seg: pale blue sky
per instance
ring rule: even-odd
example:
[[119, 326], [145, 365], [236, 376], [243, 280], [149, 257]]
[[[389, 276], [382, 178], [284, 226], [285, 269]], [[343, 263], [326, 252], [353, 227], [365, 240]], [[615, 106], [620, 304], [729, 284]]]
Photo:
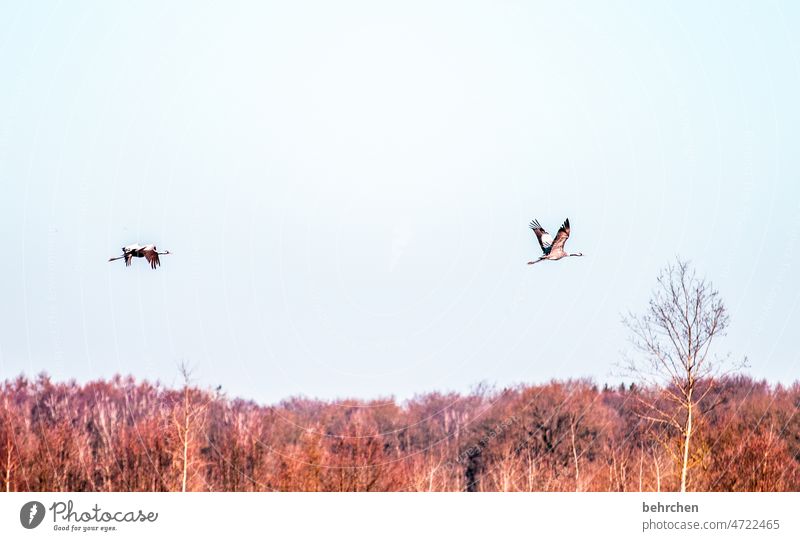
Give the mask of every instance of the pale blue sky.
[[[480, 380], [499, 385], [587, 375], [606, 382], [627, 344], [620, 314], [644, 308], [658, 269], [678, 253], [690, 259], [719, 288], [732, 313], [731, 331], [717, 351], [749, 356], [753, 376], [788, 382], [800, 376], [797, 348], [800, 246], [800, 10], [795, 2], [667, 2], [425, 2], [0, 2], [0, 239], [5, 251], [0, 272], [0, 379], [46, 371], [58, 379], [107, 377], [119, 372], [175, 384], [178, 361], [188, 360], [202, 386], [221, 384], [231, 394], [269, 402], [295, 394], [324, 397], [410, 395], [431, 390], [465, 390]], [[537, 248], [527, 224], [534, 216], [553, 232], [568, 215], [574, 228], [568, 247], [588, 257], [527, 267]], [[105, 260], [133, 241], [174, 251], [154, 273], [140, 259], [129, 269]]]

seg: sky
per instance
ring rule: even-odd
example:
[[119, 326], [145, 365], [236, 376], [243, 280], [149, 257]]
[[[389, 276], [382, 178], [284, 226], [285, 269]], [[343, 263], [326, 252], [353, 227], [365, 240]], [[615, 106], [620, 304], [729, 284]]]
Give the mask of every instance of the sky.
[[[496, 387], [586, 376], [600, 383], [620, 381], [618, 364], [631, 350], [622, 315], [644, 310], [659, 269], [678, 256], [686, 258], [721, 292], [732, 322], [713, 352], [749, 360], [748, 374], [774, 382], [793, 382], [800, 374], [797, 346], [800, 248], [800, 5], [792, 2], [342, 2], [0, 2], [0, 289], [0, 380], [45, 372], [58, 380], [86, 381], [121, 374], [178, 385], [180, 362], [189, 365], [195, 383], [266, 403], [297, 395], [325, 398], [407, 397], [436, 390], [464, 392], [482, 381]], [[586, 256], [528, 266], [539, 250], [527, 223], [535, 217], [553, 233], [567, 216], [573, 228], [567, 247]], [[106, 260], [135, 241], [171, 251], [156, 272], [137, 259], [131, 268]]]

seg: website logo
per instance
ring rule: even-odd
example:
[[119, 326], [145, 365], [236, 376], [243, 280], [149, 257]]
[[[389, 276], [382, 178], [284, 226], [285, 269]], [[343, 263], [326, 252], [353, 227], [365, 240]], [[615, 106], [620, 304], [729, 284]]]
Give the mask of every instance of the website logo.
[[33, 529], [40, 525], [45, 516], [45, 506], [40, 502], [34, 500], [23, 505], [20, 511], [20, 521], [23, 527], [27, 529]]

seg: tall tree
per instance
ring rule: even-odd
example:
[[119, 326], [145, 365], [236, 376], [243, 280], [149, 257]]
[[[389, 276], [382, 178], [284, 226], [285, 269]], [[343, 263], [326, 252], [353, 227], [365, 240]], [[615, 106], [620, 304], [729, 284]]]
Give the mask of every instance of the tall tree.
[[654, 394], [638, 393], [638, 398], [646, 408], [643, 416], [657, 423], [670, 426], [677, 430], [680, 436], [679, 452], [676, 457], [680, 466], [680, 491], [686, 492], [691, 459], [692, 439], [697, 425], [704, 412], [701, 407], [703, 400], [713, 387], [714, 379], [724, 373], [728, 361], [715, 362], [709, 353], [713, 340], [723, 334], [729, 323], [729, 316], [717, 290], [705, 279], [699, 277], [688, 262], [679, 259], [673, 264], [669, 264], [660, 272], [647, 309], [641, 315], [629, 314], [623, 321], [632, 333], [631, 342], [638, 351], [644, 355], [629, 362], [628, 370], [653, 389], [659, 390]]

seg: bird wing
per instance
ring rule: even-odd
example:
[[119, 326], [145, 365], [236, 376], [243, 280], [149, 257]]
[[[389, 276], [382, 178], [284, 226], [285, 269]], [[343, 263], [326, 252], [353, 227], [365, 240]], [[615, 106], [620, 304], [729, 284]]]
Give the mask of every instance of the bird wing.
[[546, 255], [550, 252], [553, 241], [552, 236], [539, 224], [538, 220], [534, 219], [529, 225], [535, 234], [542, 250], [545, 255]]
[[149, 248], [144, 250], [144, 255], [146, 259], [150, 265], [152, 269], [156, 269], [157, 266], [160, 266], [160, 260], [157, 251]]
[[125, 262], [126, 266], [130, 266], [132, 261], [133, 253], [131, 252], [126, 252], [124, 255]]
[[563, 250], [565, 244], [569, 237], [570, 233], [570, 228], [569, 219], [567, 218], [559, 229], [553, 242], [551, 250], [556, 251]]

